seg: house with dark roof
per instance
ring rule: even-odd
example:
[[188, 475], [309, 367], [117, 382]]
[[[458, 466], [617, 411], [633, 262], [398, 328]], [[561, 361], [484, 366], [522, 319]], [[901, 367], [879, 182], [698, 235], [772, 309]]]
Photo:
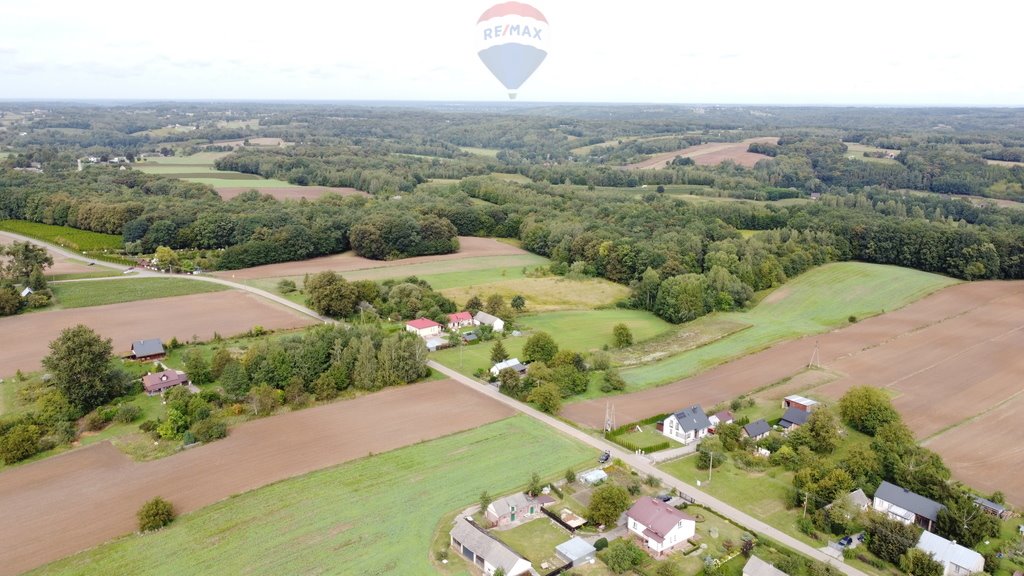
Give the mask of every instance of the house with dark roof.
[[872, 505], [873, 509], [886, 515], [890, 518], [906, 524], [915, 524], [931, 532], [937, 521], [938, 513], [946, 507], [935, 501], [888, 482], [883, 481], [875, 493]]
[[756, 441], [767, 437], [771, 431], [771, 426], [763, 419], [759, 419], [744, 426], [743, 431], [744, 435]]
[[711, 423], [700, 405], [695, 405], [668, 416], [662, 423], [662, 434], [684, 444], [689, 444], [708, 435]]
[[160, 339], [146, 339], [133, 342], [131, 346], [132, 358], [136, 360], [145, 361], [154, 360], [163, 358], [166, 354], [165, 350]]
[[810, 416], [810, 412], [793, 407], [787, 409], [779, 422], [780, 427], [787, 431], [798, 428], [806, 423]]
[[657, 558], [682, 545], [695, 535], [695, 519], [664, 502], [650, 497], [641, 497], [626, 513], [628, 531], [637, 536]]
[[486, 575], [493, 575], [500, 567], [507, 576], [518, 576], [532, 572], [532, 564], [502, 543], [495, 539], [469, 518], [459, 517], [450, 533], [450, 545], [469, 562], [475, 566]]
[[160, 372], [148, 374], [143, 376], [142, 380], [145, 392], [151, 396], [163, 393], [166, 390], [175, 386], [184, 385], [188, 385], [190, 382], [186, 373], [169, 369]]

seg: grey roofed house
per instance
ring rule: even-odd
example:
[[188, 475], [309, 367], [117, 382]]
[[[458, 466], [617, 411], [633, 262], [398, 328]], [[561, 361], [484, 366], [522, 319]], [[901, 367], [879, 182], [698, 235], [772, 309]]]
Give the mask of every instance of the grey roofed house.
[[806, 423], [809, 418], [810, 413], [806, 411], [790, 407], [792, 408], [788, 408], [780, 420], [779, 425], [783, 428], [789, 428], [793, 426], [800, 426]]
[[891, 483], [883, 481], [875, 493], [875, 498], [889, 503], [912, 513], [917, 516], [929, 519], [933, 522], [937, 522], [938, 512], [944, 508], [942, 504]]
[[577, 536], [555, 547], [556, 555], [563, 560], [573, 565], [580, 565], [592, 560], [595, 556], [596, 552], [596, 548], [581, 538]]
[[743, 429], [749, 438], [758, 438], [770, 432], [772, 427], [763, 419], [759, 419], [744, 426]]
[[855, 507], [861, 510], [865, 510], [871, 506], [871, 499], [868, 498], [862, 489], [858, 488], [847, 495], [848, 501]]
[[783, 572], [772, 565], [756, 556], [751, 556], [748, 561], [744, 566], [742, 572], [743, 576], [789, 576]]
[[530, 571], [532, 567], [530, 562], [523, 558], [499, 541], [493, 538], [475, 523], [464, 517], [459, 517], [450, 533], [451, 543], [465, 557], [475, 563], [479, 557], [481, 563], [485, 563], [497, 568], [502, 568], [508, 576], [516, 576]]
[[965, 575], [983, 572], [985, 565], [985, 559], [980, 553], [925, 530], [921, 535], [915, 547], [929, 554], [944, 567], [944, 574], [951, 575]]
[[165, 350], [160, 339], [146, 339], [133, 342], [131, 348], [134, 358], [143, 358], [157, 356], [165, 354]]
[[709, 428], [711, 423], [700, 405], [695, 405], [684, 409], [674, 414], [675, 417], [678, 422], [681, 429], [686, 432], [690, 432], [702, 430]]
[[1002, 518], [1006, 515], [1008, 511], [1003, 505], [981, 497], [974, 497], [975, 504], [984, 511]]

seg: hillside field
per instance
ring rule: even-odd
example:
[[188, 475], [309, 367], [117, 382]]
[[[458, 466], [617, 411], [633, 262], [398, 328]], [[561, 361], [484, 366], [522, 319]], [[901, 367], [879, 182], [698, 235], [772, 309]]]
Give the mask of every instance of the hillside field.
[[750, 327], [702, 347], [647, 365], [622, 371], [622, 375], [632, 390], [647, 388], [690, 376], [717, 365], [762, 349], [780, 341], [825, 331], [848, 324], [851, 316], [861, 319], [894, 310], [959, 281], [946, 277], [904, 268], [854, 262], [842, 262], [821, 266], [792, 279], [766, 296], [759, 304], [747, 311], [713, 315], [718, 319], [749, 325]]
[[524, 416], [516, 416], [469, 431], [354, 461], [248, 492], [179, 518], [169, 527], [153, 534], [129, 536], [44, 567], [30, 574], [101, 574], [171, 575], [220, 573], [287, 574], [432, 574], [430, 539], [442, 517], [459, 507], [472, 505], [484, 489], [497, 496], [524, 486], [534, 471], [547, 478], [594, 458], [595, 452]]
[[212, 283], [181, 278], [119, 278], [110, 280], [96, 280], [55, 283], [50, 286], [54, 294], [57, 308], [65, 309], [104, 305], [162, 298], [223, 291], [230, 289], [226, 286]]

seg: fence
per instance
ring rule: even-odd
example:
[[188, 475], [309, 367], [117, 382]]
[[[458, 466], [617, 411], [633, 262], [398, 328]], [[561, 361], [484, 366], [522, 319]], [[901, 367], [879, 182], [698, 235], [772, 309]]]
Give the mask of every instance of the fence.
[[544, 576], [556, 576], [565, 572], [573, 568], [573, 564], [570, 562], [552, 571], [545, 574]]
[[576, 529], [565, 522], [557, 515], [546, 508], [541, 506], [541, 511], [547, 516], [554, 521], [571, 534], [575, 534]]

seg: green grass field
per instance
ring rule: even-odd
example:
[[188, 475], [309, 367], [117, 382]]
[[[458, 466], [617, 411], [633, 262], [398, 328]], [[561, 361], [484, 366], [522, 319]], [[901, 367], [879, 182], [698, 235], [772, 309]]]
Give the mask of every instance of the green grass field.
[[492, 158], [496, 158], [497, 154], [500, 150], [498, 149], [483, 148], [473, 147], [461, 147], [462, 151], [470, 154]]
[[528, 311], [537, 312], [544, 311], [592, 309], [604, 306], [609, 306], [629, 296], [629, 288], [600, 278], [589, 278], [581, 280], [572, 280], [559, 277], [543, 277], [502, 281], [458, 287], [441, 290], [444, 295], [461, 305], [474, 295], [480, 295], [483, 299], [492, 294], [501, 294], [508, 302], [514, 295], [521, 295], [525, 298]]
[[546, 561], [555, 566], [560, 565], [555, 554], [555, 548], [572, 537], [565, 531], [544, 516], [512, 529], [493, 532], [498, 538], [538, 568], [542, 562]]
[[623, 323], [630, 328], [636, 343], [653, 338], [673, 329], [674, 326], [645, 311], [621, 309], [602, 309], [604, 310], [552, 312], [523, 318], [520, 323], [526, 328], [533, 331], [545, 331], [552, 335], [562, 347], [580, 352], [599, 349], [606, 344], [611, 347], [614, 343], [612, 331], [616, 324]]
[[215, 292], [230, 289], [225, 286], [208, 282], [197, 281], [180, 278], [128, 278], [106, 281], [102, 280], [77, 282], [57, 283], [51, 285], [57, 304], [61, 308], [77, 308], [202, 293]]
[[145, 535], [132, 535], [41, 568], [32, 574], [115, 574], [158, 575], [207, 574], [433, 574], [431, 539], [442, 517], [459, 508], [471, 505], [485, 489], [496, 496], [524, 486], [534, 471], [545, 477], [559, 476], [567, 467], [584, 463], [595, 456], [595, 451], [548, 430], [545, 426], [521, 415], [462, 433], [362, 459], [247, 492], [180, 518], [165, 530]]
[[851, 314], [860, 319], [896, 309], [942, 288], [959, 282], [951, 278], [904, 268], [852, 262], [830, 264], [811, 270], [781, 286], [748, 311], [718, 314], [711, 317], [751, 325], [746, 329], [696, 349], [650, 364], [622, 371], [631, 390], [644, 389], [687, 377], [728, 361], [765, 348], [783, 340], [826, 331], [846, 324]]
[[258, 175], [229, 171], [219, 171], [213, 166], [216, 160], [229, 154], [224, 152], [203, 152], [188, 156], [179, 156], [150, 159], [145, 162], [133, 165], [134, 168], [146, 173], [173, 176], [187, 181], [205, 184], [215, 187], [249, 187], [253, 188], [278, 187], [294, 187], [295, 185], [281, 180], [271, 179], [264, 179]]
[[119, 251], [123, 246], [123, 238], [118, 235], [105, 234], [72, 228], [65, 226], [58, 226], [19, 220], [1, 220], [0, 225], [0, 230], [10, 232], [37, 239], [80, 252]]
[[898, 154], [900, 150], [890, 150], [852, 142], [845, 142], [848, 149], [845, 157], [857, 160], [885, 164], [898, 164], [898, 160], [884, 157], [880, 158], [865, 156], [864, 153], [885, 153], [894, 152]]

